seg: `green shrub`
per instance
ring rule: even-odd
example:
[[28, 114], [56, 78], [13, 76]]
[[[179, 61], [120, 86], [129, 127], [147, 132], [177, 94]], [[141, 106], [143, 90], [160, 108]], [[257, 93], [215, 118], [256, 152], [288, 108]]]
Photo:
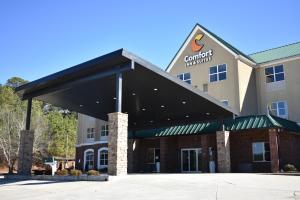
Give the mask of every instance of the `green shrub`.
[[82, 174], [81, 170], [71, 170], [70, 173], [71, 176], [78, 176], [82, 175]]
[[69, 170], [64, 169], [62, 170], [60, 170], [55, 173], [58, 175], [63, 176], [67, 176], [69, 174], [68, 171]]
[[292, 164], [286, 164], [284, 167], [284, 171], [289, 172], [293, 171], [297, 171], [297, 168]]
[[86, 173], [90, 176], [98, 176], [99, 174], [99, 172], [95, 170], [90, 170]]

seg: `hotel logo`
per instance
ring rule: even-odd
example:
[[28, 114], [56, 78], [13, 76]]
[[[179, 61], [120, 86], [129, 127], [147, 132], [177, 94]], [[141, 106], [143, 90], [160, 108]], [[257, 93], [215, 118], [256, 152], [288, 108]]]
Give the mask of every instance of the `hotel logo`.
[[197, 52], [201, 50], [204, 46], [204, 45], [200, 43], [200, 41], [203, 37], [205, 35], [201, 34], [198, 34], [198, 36], [197, 34], [191, 44], [191, 47], [193, 52]]
[[190, 66], [207, 62], [211, 61], [213, 55], [213, 51], [214, 50], [210, 49], [207, 51], [200, 51], [203, 49], [204, 45], [204, 44], [201, 43], [201, 41], [204, 36], [204, 34], [197, 34], [194, 38], [190, 46], [193, 52], [195, 52], [195, 54], [191, 55], [186, 55], [184, 58], [184, 60], [186, 67]]

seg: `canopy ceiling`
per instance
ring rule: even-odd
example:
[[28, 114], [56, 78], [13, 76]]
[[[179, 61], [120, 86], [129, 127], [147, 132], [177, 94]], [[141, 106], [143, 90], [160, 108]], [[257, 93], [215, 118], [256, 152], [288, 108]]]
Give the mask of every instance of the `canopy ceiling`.
[[59, 107], [67, 109], [101, 119], [107, 120], [107, 113], [115, 112], [116, 94], [116, 74], [123, 73], [122, 102], [122, 112], [128, 113], [129, 117], [129, 129], [140, 129], [150, 127], [155, 127], [195, 121], [203, 121], [215, 119], [222, 119], [230, 117], [234, 114], [238, 115], [238, 112], [199, 90], [173, 76], [144, 60], [123, 49], [116, 51], [56, 73], [21, 86], [17, 90], [18, 94], [24, 99], [35, 98]]

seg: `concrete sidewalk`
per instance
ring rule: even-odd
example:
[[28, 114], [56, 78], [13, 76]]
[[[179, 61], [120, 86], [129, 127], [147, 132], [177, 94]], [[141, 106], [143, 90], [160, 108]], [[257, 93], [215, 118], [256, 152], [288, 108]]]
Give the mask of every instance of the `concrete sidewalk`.
[[148, 175], [130, 175], [122, 177], [113, 177], [109, 182], [60, 182], [38, 181], [24, 181], [16, 182], [0, 179], [0, 195], [1, 199], [9, 200], [18, 199], [26, 200], [55, 199], [85, 199], [142, 200], [155, 199], [160, 200], [164, 199], [177, 200], [187, 199], [191, 200], [208, 199], [273, 199], [300, 199], [300, 176], [294, 176], [269, 175], [253, 174], [150, 174]]

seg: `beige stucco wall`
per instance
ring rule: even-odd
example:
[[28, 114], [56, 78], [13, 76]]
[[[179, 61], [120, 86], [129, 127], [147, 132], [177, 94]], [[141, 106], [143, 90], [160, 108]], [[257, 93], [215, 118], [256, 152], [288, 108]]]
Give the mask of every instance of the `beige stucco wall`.
[[[208, 51], [209, 49], [213, 49], [213, 55], [211, 61], [187, 67], [185, 66], [184, 57], [187, 55], [191, 55], [196, 54], [191, 50], [190, 43], [188, 44], [171, 69], [170, 73], [175, 76], [182, 73], [190, 72], [192, 81], [192, 85], [197, 87], [198, 89], [203, 90], [203, 84], [208, 84], [208, 94], [215, 98], [219, 100], [229, 100], [229, 105], [239, 111], [238, 87], [237, 82], [238, 82], [237, 75], [237, 62], [234, 56], [230, 52], [226, 50], [208, 36], [204, 34], [203, 38], [201, 41], [204, 45], [202, 52]], [[227, 79], [225, 80], [209, 83], [209, 68], [215, 65], [224, 64], [224, 62], [227, 66]], [[201, 32], [199, 29], [193, 37]]]
[[[299, 79], [300, 71], [300, 57], [299, 59], [290, 61], [282, 62], [277, 62], [276, 64], [272, 64], [272, 63], [261, 66], [256, 69], [257, 79], [256, 77], [258, 99], [259, 113], [263, 114], [267, 113], [267, 105], [272, 102], [276, 101], [283, 100], [287, 101], [288, 107], [288, 119], [298, 122], [300, 122], [300, 108], [299, 104], [300, 94], [300, 77]], [[284, 64], [285, 79], [282, 87], [282, 83], [279, 90], [275, 86], [275, 91], [267, 91], [267, 85], [265, 75], [265, 68], [271, 66], [279, 65], [280, 64]]]
[[238, 81], [239, 101], [239, 109], [241, 113], [241, 115], [248, 115], [257, 114], [258, 110], [257, 104], [256, 85], [255, 70], [254, 68], [239, 60], [237, 60], [237, 67]]
[[78, 119], [77, 138], [77, 144], [81, 144], [90, 142], [92, 142], [87, 140], [87, 129], [90, 128], [95, 128], [95, 141], [99, 141], [100, 140], [100, 136], [101, 126], [107, 124], [107, 122], [102, 120], [98, 119], [82, 114], [79, 113], [78, 115]]

